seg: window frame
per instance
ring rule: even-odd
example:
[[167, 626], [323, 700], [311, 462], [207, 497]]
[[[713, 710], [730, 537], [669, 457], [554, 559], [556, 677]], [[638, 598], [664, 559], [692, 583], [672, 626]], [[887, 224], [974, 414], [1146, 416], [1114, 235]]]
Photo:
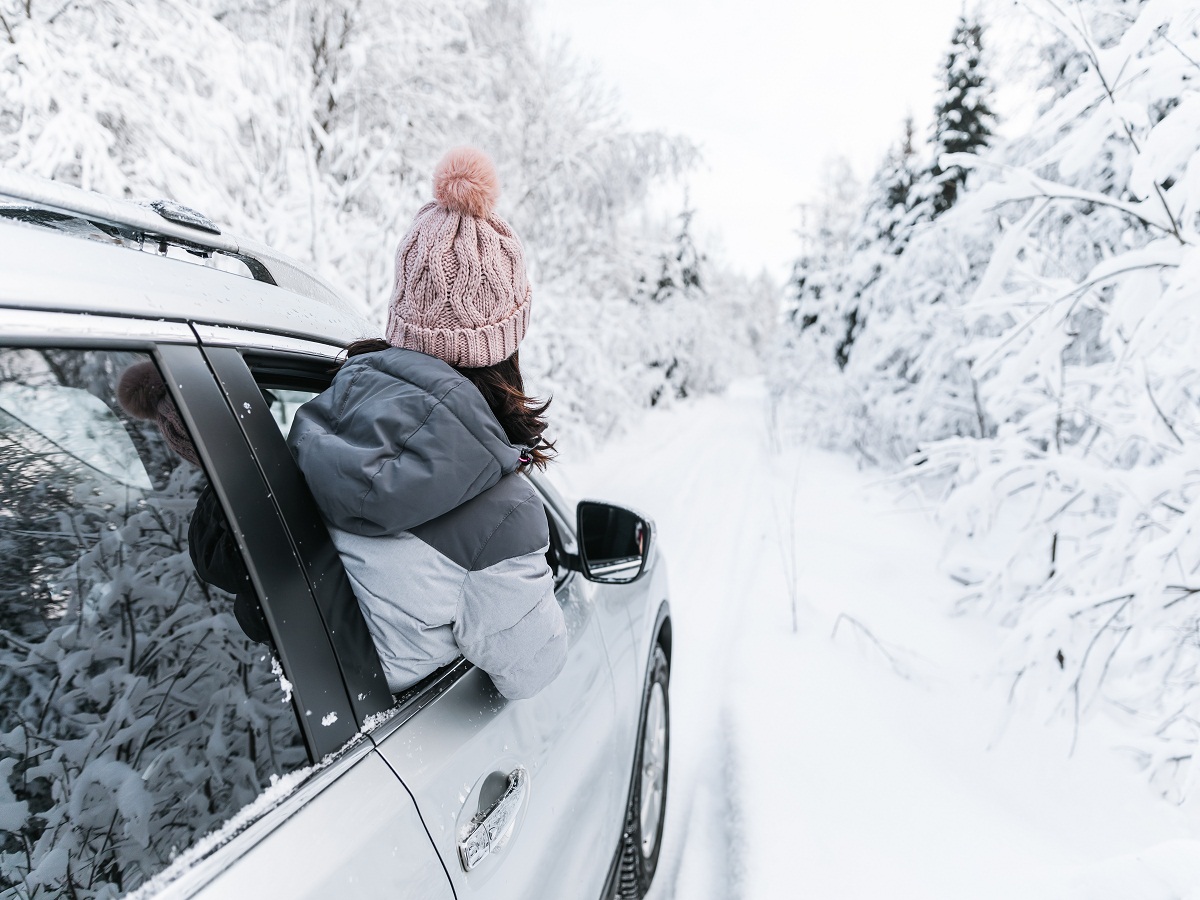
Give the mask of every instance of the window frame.
[[211, 346], [202, 343], [201, 348], [231, 409], [247, 411], [236, 417], [237, 427], [257, 460], [294, 556], [298, 561], [320, 617], [322, 628], [334, 654], [339, 678], [344, 687], [355, 729], [363, 727], [369, 718], [392, 709], [394, 705], [374, 644], [336, 549], [321, 518], [318, 507], [261, 393], [251, 361], [260, 361], [282, 380], [292, 371], [298, 383], [315, 387], [314, 365], [331, 366], [332, 358], [305, 354], [299, 357], [279, 348], [284, 339], [275, 338], [276, 347], [264, 349], [255, 345], [253, 333], [246, 333], [241, 346]]
[[[387, 689], [382, 666], [341, 561], [316, 504], [261, 394], [258, 375], [268, 373], [276, 386], [315, 390], [329, 385], [342, 348], [276, 334], [217, 326], [194, 326], [204, 352], [233, 410], [248, 402], [251, 412], [236, 419], [259, 459], [267, 466], [269, 483], [273, 483], [275, 502], [286, 507], [280, 518], [300, 553], [322, 610], [359, 724], [364, 726], [372, 716], [380, 727], [371, 737], [381, 739], [414, 716], [475, 667], [461, 656], [394, 697]], [[573, 528], [563, 514], [562, 503], [542, 477], [528, 478], [551, 519], [549, 523], [568, 538], [562, 549], [566, 574], [555, 581], [555, 596], [563, 603], [579, 573], [565, 564], [571, 557], [570, 545], [578, 542]], [[384, 689], [382, 695], [360, 687], [373, 685], [376, 671]]]

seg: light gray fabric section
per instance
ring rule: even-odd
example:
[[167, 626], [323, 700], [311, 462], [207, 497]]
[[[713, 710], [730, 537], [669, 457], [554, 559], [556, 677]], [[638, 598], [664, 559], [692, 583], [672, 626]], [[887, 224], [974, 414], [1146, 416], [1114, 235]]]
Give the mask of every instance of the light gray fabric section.
[[509, 443], [500, 425], [475, 386], [441, 360], [413, 351], [394, 348], [351, 358], [338, 372], [331, 387], [298, 409], [287, 441], [327, 522], [338, 529], [366, 535], [396, 534], [441, 516], [482, 493], [518, 467], [521, 450]]
[[339, 552], [377, 650], [391, 692], [400, 692], [461, 655], [452, 629], [458, 599], [466, 571], [408, 532], [393, 536], [366, 537], [331, 528], [331, 535]]
[[565, 663], [567, 646], [565, 620], [554, 594], [553, 577], [545, 558], [547, 545], [532, 553], [504, 560], [486, 569], [468, 572], [454, 626], [454, 634], [465, 657], [488, 673], [501, 694], [512, 700], [530, 698], [556, 677]]
[[[408, 531], [394, 536], [366, 536], [330, 529], [380, 657], [390, 690], [397, 694], [461, 655], [488, 673], [500, 692], [513, 701], [533, 696], [559, 673], [565, 661], [567, 645], [565, 622], [554, 592], [553, 577], [546, 560], [547, 542], [522, 555], [504, 559], [480, 571], [469, 571]], [[482, 520], [503, 543], [512, 542], [505, 532], [510, 527], [525, 529], [520, 517], [507, 516], [497, 528]], [[545, 532], [544, 511], [540, 505], [532, 505], [541, 516]], [[519, 510], [531, 507], [528, 499], [517, 505]]]

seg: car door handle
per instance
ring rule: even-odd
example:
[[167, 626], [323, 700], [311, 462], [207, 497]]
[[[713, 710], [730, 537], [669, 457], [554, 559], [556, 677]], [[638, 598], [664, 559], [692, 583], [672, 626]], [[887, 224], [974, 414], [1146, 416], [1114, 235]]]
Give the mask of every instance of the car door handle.
[[519, 767], [509, 773], [507, 789], [501, 797], [490, 809], [476, 817], [469, 833], [459, 844], [460, 859], [464, 870], [469, 872], [491, 853], [500, 853], [511, 836], [518, 819], [518, 815], [527, 799], [529, 777], [526, 768]]

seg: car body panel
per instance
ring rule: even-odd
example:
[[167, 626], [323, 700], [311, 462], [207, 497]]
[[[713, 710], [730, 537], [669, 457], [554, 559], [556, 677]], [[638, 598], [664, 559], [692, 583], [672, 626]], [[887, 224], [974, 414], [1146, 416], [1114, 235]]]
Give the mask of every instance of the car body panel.
[[311, 778], [273, 806], [265, 796], [255, 805], [268, 807], [245, 831], [225, 842], [206, 854], [200, 845], [155, 880], [163, 890], [148, 889], [139, 893], [171, 900], [194, 897], [204, 900], [260, 900], [264, 897], [310, 898], [317, 900], [334, 897], [391, 898], [402, 896], [449, 900], [454, 897], [447, 875], [431, 845], [411, 797], [371, 745], [366, 743]]
[[181, 321], [185, 320], [252, 329], [343, 345], [362, 337], [378, 334], [379, 328], [351, 311], [285, 291], [273, 285], [201, 265], [87, 239], [62, 235], [30, 225], [0, 220], [0, 245], [3, 249], [4, 278], [0, 279], [0, 306]]
[[[568, 631], [568, 659], [561, 674], [533, 699], [506, 702], [483, 671], [471, 668], [438, 698], [398, 727], [373, 734], [381, 753], [412, 792], [459, 898], [482, 897], [499, 900], [545, 896], [546, 885], [553, 885], [555, 900], [595, 899], [607, 873], [609, 856], [595, 850], [613, 843], [613, 823], [620, 821], [628, 775], [614, 766], [613, 726], [615, 705], [609, 665], [590, 596], [574, 576], [559, 592]], [[480, 795], [486, 778], [502, 781], [519, 766], [527, 770], [529, 799], [515, 833], [501, 852], [490, 857], [470, 872], [464, 871], [456, 847], [480, 807]]]
[[319, 301], [323, 305], [335, 307], [350, 315], [355, 315], [352, 305], [335, 289], [317, 274], [288, 256], [254, 240], [187, 224], [176, 218], [168, 219], [147, 204], [108, 197], [94, 192], [82, 190], [61, 182], [34, 177], [0, 167], [0, 196], [48, 210], [53, 210], [95, 221], [121, 225], [138, 234], [151, 246], [163, 239], [185, 247], [212, 250], [242, 259], [257, 270], [256, 276], [282, 288], [288, 293]]

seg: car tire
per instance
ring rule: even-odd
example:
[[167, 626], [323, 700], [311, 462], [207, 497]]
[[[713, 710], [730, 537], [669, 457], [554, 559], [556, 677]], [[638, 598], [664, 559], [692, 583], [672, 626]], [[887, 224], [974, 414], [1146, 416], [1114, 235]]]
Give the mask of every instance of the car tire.
[[654, 651], [643, 696], [633, 775], [623, 831], [617, 883], [614, 896], [623, 900], [641, 900], [648, 892], [657, 867], [665, 818], [669, 749], [669, 707], [668, 692], [669, 670], [667, 659], [661, 646], [656, 645]]

